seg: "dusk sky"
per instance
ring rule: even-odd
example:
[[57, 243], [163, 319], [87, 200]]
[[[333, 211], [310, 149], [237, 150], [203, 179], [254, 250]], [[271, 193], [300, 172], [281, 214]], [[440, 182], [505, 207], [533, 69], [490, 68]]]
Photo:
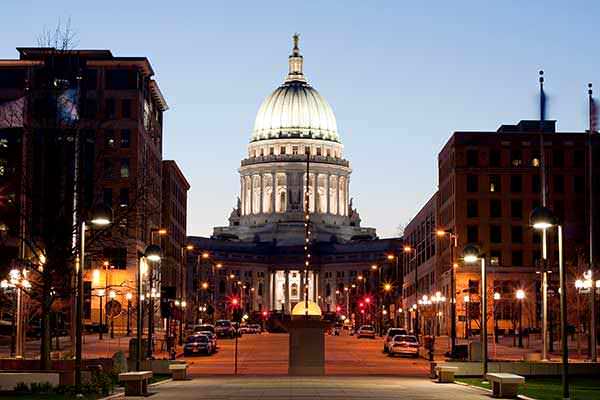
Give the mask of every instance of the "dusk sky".
[[117, 56], [147, 56], [170, 107], [164, 118], [164, 159], [176, 159], [191, 184], [188, 207], [188, 235], [211, 235], [213, 226], [224, 226], [239, 193], [238, 165], [245, 154], [258, 106], [284, 80], [293, 32], [301, 33], [300, 47], [304, 58], [304, 71], [310, 83], [326, 98], [334, 110], [346, 157], [353, 166], [350, 191], [365, 226], [377, 228], [380, 237], [396, 236], [398, 224], [406, 224], [437, 189], [437, 153], [455, 130], [495, 130], [501, 124], [537, 118], [538, 70], [544, 68], [550, 119], [557, 119], [559, 131], [584, 130], [587, 126], [587, 82], [593, 82], [600, 94], [600, 53], [598, 49], [600, 10], [599, 1], [452, 1], [407, 2], [393, 1], [170, 1], [47, 1], [3, 0], [1, 13], [0, 58], [17, 58], [16, 46], [34, 46], [40, 31], [70, 17], [81, 48], [109, 49]]

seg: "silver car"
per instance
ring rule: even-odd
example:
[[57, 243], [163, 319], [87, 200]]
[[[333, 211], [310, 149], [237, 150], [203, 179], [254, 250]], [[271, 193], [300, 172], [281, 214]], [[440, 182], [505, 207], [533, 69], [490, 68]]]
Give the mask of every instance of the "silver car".
[[384, 338], [383, 351], [384, 353], [388, 353], [389, 349], [389, 345], [395, 335], [407, 335], [408, 333], [406, 329], [402, 328], [389, 328]]
[[416, 358], [419, 356], [419, 349], [420, 345], [418, 341], [417, 337], [410, 335], [395, 335], [389, 345], [389, 355], [393, 356], [397, 354], [404, 355], [410, 355]]

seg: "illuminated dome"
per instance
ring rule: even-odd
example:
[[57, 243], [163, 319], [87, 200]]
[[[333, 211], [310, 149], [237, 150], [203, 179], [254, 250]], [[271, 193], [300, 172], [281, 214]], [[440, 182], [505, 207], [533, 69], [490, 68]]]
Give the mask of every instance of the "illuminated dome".
[[306, 302], [304, 301], [299, 301], [294, 307], [292, 311], [292, 316], [303, 316], [307, 315], [312, 317], [316, 316], [320, 316], [322, 315], [320, 307], [315, 303], [311, 301]]
[[271, 95], [266, 98], [260, 107], [256, 118], [252, 135], [252, 141], [282, 138], [304, 138], [319, 139], [340, 142], [335, 116], [330, 106], [324, 98], [312, 87], [307, 82], [302, 71], [303, 63], [303, 58], [300, 54], [298, 46], [299, 35], [294, 35], [294, 46], [292, 54], [289, 58], [289, 72], [283, 85], [277, 88]]

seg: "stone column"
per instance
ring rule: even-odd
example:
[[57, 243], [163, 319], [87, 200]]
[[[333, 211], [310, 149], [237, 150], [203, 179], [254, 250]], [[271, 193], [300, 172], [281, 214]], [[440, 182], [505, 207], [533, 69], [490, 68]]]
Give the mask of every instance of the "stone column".
[[289, 270], [285, 270], [284, 272], [285, 276], [284, 297], [284, 302], [283, 300], [284, 307], [284, 311], [289, 313], [290, 309], [290, 297], [289, 274]]
[[304, 273], [304, 269], [303, 269], [301, 270], [300, 271], [300, 275], [299, 296], [300, 294], [299, 299], [300, 301], [304, 301], [305, 279]]
[[263, 299], [264, 299], [263, 303], [264, 307], [270, 310], [271, 298], [271, 272], [267, 270], [266, 279], [263, 286]]
[[326, 203], [326, 213], [329, 214], [330, 212], [330, 174], [326, 174], [326, 183], [325, 187]]
[[269, 290], [271, 295], [270, 298], [270, 310], [274, 310], [276, 306], [276, 277], [276, 271], [272, 271], [271, 273], [270, 271], [270, 285]]
[[259, 209], [261, 214], [264, 212], [263, 207], [264, 188], [263, 183], [263, 176], [262, 172], [259, 176], [260, 194], [259, 203], [260, 201]]

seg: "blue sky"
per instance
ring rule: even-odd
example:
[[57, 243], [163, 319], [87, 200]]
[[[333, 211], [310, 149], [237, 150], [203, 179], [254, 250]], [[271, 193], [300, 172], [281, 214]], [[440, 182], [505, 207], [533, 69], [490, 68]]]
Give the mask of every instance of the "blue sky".
[[148, 56], [171, 109], [165, 116], [164, 157], [177, 160], [192, 185], [189, 198], [188, 233], [207, 236], [215, 225], [225, 225], [239, 190], [238, 166], [244, 156], [258, 106], [284, 79], [293, 32], [300, 32], [307, 78], [333, 106], [347, 157], [352, 163], [351, 195], [365, 225], [376, 227], [381, 237], [395, 235], [397, 225], [407, 223], [437, 188], [437, 153], [454, 130], [494, 130], [501, 124], [537, 117], [537, 70], [545, 69], [550, 118], [557, 119], [559, 130], [583, 130], [586, 125], [586, 84], [594, 81], [600, 94], [600, 54], [598, 50], [600, 1], [440, 1], [418, 2], [396, 1], [122, 1], [45, 1], [3, 0], [0, 33], [0, 58], [16, 58], [15, 47], [34, 45], [39, 32], [56, 25], [59, 18], [71, 18], [81, 48], [108, 48], [117, 56]]

